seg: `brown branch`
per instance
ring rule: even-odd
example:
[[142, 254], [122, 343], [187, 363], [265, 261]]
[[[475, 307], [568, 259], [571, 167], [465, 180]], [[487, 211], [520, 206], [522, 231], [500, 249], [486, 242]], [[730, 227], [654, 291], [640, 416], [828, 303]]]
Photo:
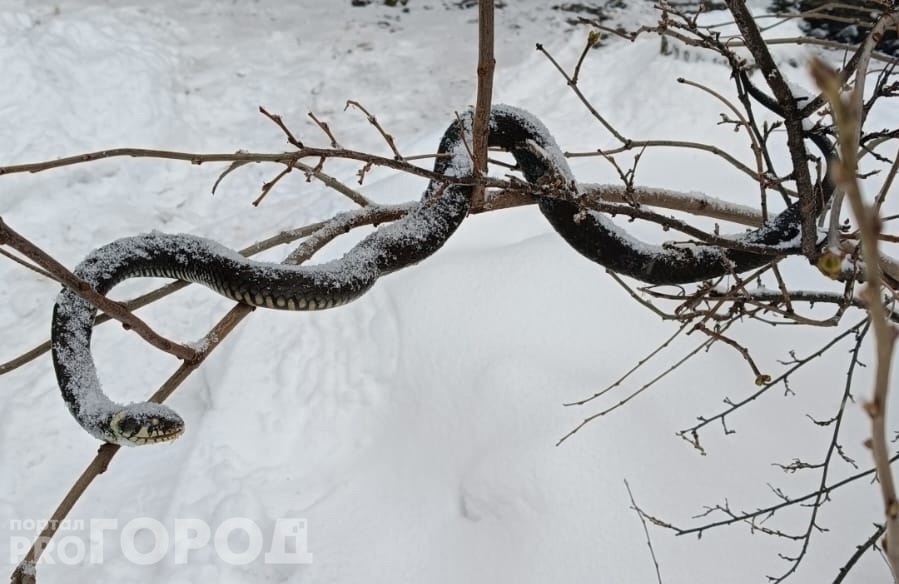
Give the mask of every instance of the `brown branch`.
[[273, 179], [263, 184], [259, 196], [251, 202], [254, 207], [259, 206], [259, 205], [271, 190], [276, 186], [279, 181], [293, 170], [294, 166], [289, 164]]
[[[605, 203], [626, 204], [633, 199], [642, 206], [656, 207], [684, 212], [691, 215], [712, 218], [750, 227], [760, 227], [764, 223], [761, 212], [755, 208], [726, 202], [716, 198], [695, 193], [684, 193], [661, 188], [638, 186], [629, 194], [621, 184], [606, 184], [578, 183], [577, 188], [580, 195], [579, 201], [584, 207], [591, 208], [596, 204]], [[526, 190], [511, 188], [488, 192], [483, 207], [473, 208], [473, 213], [485, 212], [520, 206], [535, 204], [533, 196]]]
[[52, 274], [47, 271], [4, 249], [0, 248], [0, 255], [1, 255], [29, 270], [39, 275], [52, 280], [57, 280]]
[[[858, 156], [857, 152], [860, 146], [861, 139], [864, 91], [871, 55], [877, 43], [876, 39], [881, 35], [886, 24], [890, 19], [885, 15], [878, 20], [873, 29], [853, 56], [855, 71], [855, 87], [853, 91], [852, 106], [854, 110], [850, 113], [856, 118], [856, 122], [849, 127], [838, 127], [840, 132], [840, 147], [842, 151], [843, 142], [847, 142], [845, 148], [854, 150], [853, 159], [857, 170]], [[837, 189], [831, 207], [831, 237], [836, 238], [839, 228], [844, 189]], [[845, 83], [852, 71], [848, 68], [841, 73], [834, 73], [840, 88]], [[822, 90], [820, 96], [816, 101], [825, 101], [834, 95], [828, 96], [828, 91]], [[875, 203], [872, 211], [876, 216], [880, 207], [879, 203]], [[843, 130], [852, 132], [846, 136], [842, 134]], [[889, 177], [886, 182], [890, 182]]]
[[[257, 153], [242, 151], [231, 153], [195, 153], [166, 150], [135, 148], [128, 147], [103, 150], [34, 163], [0, 166], [0, 175], [23, 173], [35, 173], [57, 168], [116, 157], [147, 158], [154, 158], [189, 162], [194, 165], [218, 162], [270, 162], [284, 164], [292, 164], [304, 158], [340, 158], [354, 160], [386, 167], [430, 179], [441, 179], [451, 183], [468, 183], [471, 179], [461, 178], [455, 179], [443, 177], [430, 170], [405, 162], [357, 151], [338, 148], [305, 148], [292, 152], [270, 153]], [[503, 182], [485, 178], [486, 186], [504, 186]], [[417, 160], [425, 156], [414, 156]]]
[[[857, 335], [855, 344], [852, 350], [843, 393], [837, 413], [827, 422], [833, 426], [830, 443], [824, 458], [820, 465], [808, 465], [822, 469], [818, 483], [818, 492], [811, 504], [806, 506], [811, 508], [799, 552], [789, 560], [791, 564], [788, 570], [774, 581], [782, 582], [792, 575], [798, 569], [801, 562], [806, 555], [811, 542], [812, 535], [818, 527], [817, 518], [826, 499], [825, 490], [827, 485], [834, 453], [838, 453], [843, 456], [838, 440], [843, 421], [847, 403], [851, 398], [851, 390], [856, 366], [860, 364], [859, 355], [863, 341], [870, 327], [869, 321]], [[793, 466], [792, 468], [803, 468], [803, 466]], [[858, 468], [853, 462], [853, 467]]]
[[[262, 200], [280, 180], [294, 168], [302, 170], [306, 175], [308, 182], [313, 177], [319, 179], [323, 184], [344, 195], [354, 202], [364, 207], [372, 204], [367, 198], [329, 175], [321, 171], [320, 167], [324, 158], [316, 168], [297, 161], [290, 164], [274, 179], [264, 184], [260, 195], [252, 204], [257, 207]], [[260, 106], [260, 112], [277, 124], [286, 135], [289, 143], [300, 149], [304, 147], [302, 143], [296, 139], [290, 130], [285, 125], [281, 116], [269, 112]], [[248, 161], [235, 161], [223, 172], [215, 182], [212, 189], [214, 195], [219, 184], [228, 174], [249, 163]], [[322, 123], [310, 113], [311, 117], [323, 128], [332, 140], [332, 146], [338, 147], [327, 125]]]
[[293, 166], [306, 174], [307, 182], [313, 177], [319, 180], [326, 186], [342, 194], [361, 207], [366, 207], [372, 205], [372, 201], [357, 191], [351, 188], [340, 181], [317, 168], [305, 164], [300, 162], [294, 162]]
[[[213, 184], [210, 192], [215, 195], [218, 188], [221, 183], [229, 174], [251, 163], [247, 161], [237, 161], [233, 162], [221, 172]], [[246, 152], [242, 150], [237, 151], [240, 153]]]
[[778, 265], [773, 265], [772, 271], [778, 284], [782, 299], [785, 306], [785, 310], [787, 314], [794, 314], [794, 310], [790, 292], [785, 280]]
[[404, 158], [399, 152], [396, 146], [393, 136], [386, 132], [380, 124], [375, 116], [370, 113], [362, 104], [354, 100], [347, 100], [344, 110], [352, 106], [363, 112], [366, 116], [368, 122], [375, 127], [384, 139], [393, 153], [396, 160], [402, 161]]
[[286, 136], [288, 143], [301, 150], [304, 146], [293, 134], [285, 124], [281, 116], [268, 112], [264, 107], [259, 106], [259, 112], [268, 118], [278, 126]]
[[99, 447], [98, 452], [66, 494], [52, 516], [60, 521], [49, 520], [29, 550], [13, 572], [11, 579], [11, 584], [32, 584], [36, 582], [35, 573], [37, 563], [42, 553], [55, 534], [62, 521], [69, 513], [78, 500], [95, 478], [106, 471], [110, 462], [121, 446], [105, 443]]
[[[494, 0], [478, 0], [478, 44], [477, 89], [475, 110], [473, 124], [473, 162], [475, 179], [487, 176], [488, 166], [489, 120], [491, 108], [495, 64], [494, 49]], [[484, 187], [476, 183], [472, 196], [473, 205], [482, 205], [485, 199]]]
[[571, 158], [611, 155], [637, 148], [647, 148], [664, 147], [694, 149], [708, 152], [721, 158], [741, 172], [757, 181], [759, 180], [758, 174], [751, 168], [743, 163], [727, 152], [713, 145], [689, 141], [673, 140], [628, 140], [622, 146], [610, 149], [600, 149], [586, 152], [568, 151], [564, 153], [566, 157]]
[[[617, 28], [604, 25], [592, 20], [590, 24], [599, 30], [632, 42], [646, 33], [655, 34], [661, 37], [676, 39], [690, 46], [702, 49], [709, 49], [704, 39], [689, 37], [667, 26], [662, 25], [650, 26], [642, 26], [632, 31], [624, 31]], [[779, 37], [765, 38], [767, 46], [786, 45], [801, 46], [806, 45], [815, 46], [849, 52], [857, 50], [859, 46], [849, 43], [804, 36], [795, 36], [793, 37]], [[746, 42], [742, 39], [731, 36], [720, 36], [720, 41], [730, 48], [747, 47]], [[894, 62], [895, 58], [891, 56], [874, 52], [871, 58], [880, 62], [889, 64]], [[847, 62], [846, 69], [851, 71], [852, 59]], [[804, 117], [812, 112], [801, 111]], [[725, 24], [729, 26], [735, 23], [731, 21]], [[704, 28], [711, 29], [716, 25], [712, 25]], [[763, 17], [760, 15], [755, 18]]]
[[313, 112], [308, 112], [307, 116], [308, 115], [326, 135], [329, 138], [331, 147], [336, 149], [341, 147], [340, 146], [332, 132], [329, 125], [325, 122], [318, 119]]
[[571, 82], [573, 85], [577, 85], [581, 68], [590, 49], [591, 49], [599, 45], [601, 38], [599, 31], [591, 30], [588, 34], [586, 42], [575, 66], [574, 71], [571, 77]]
[[156, 332], [124, 306], [96, 292], [91, 285], [79, 278], [48, 254], [11, 228], [0, 217], [0, 245], [6, 245], [15, 249], [33, 261], [42, 268], [52, 274], [54, 278], [78, 295], [122, 323], [127, 328], [132, 330], [153, 346], [188, 362], [196, 358], [197, 353], [194, 349], [167, 339]]
[[764, 385], [770, 381], [770, 375], [764, 374], [759, 368], [752, 357], [750, 351], [744, 346], [735, 340], [722, 334], [722, 332], [710, 329], [704, 325], [698, 325], [692, 329], [701, 332], [707, 335], [714, 340], [720, 341], [733, 348], [747, 361], [754, 375], [755, 384], [758, 386]]
[[[855, 297], [842, 294], [818, 291], [789, 290], [789, 300], [794, 303], [801, 302], [813, 304], [818, 303], [836, 304], [840, 307], [849, 306], [861, 309], [866, 309], [867, 305]], [[728, 298], [734, 302], [743, 302], [755, 304], [767, 310], [773, 310], [786, 318], [795, 319], [797, 315], [788, 311], [780, 310], [768, 303], [786, 302], [782, 291], [757, 291], [753, 290], [741, 295]], [[839, 319], [828, 319], [821, 322], [802, 319], [801, 324], [832, 326], [838, 324]], [[721, 298], [726, 298], [726, 295], [719, 295], [712, 291], [708, 293], [710, 299]], [[890, 319], [899, 323], [899, 315], [893, 312]]]
[[373, 206], [337, 215], [330, 220], [321, 228], [304, 241], [292, 252], [288, 256], [284, 263], [299, 264], [311, 257], [326, 244], [336, 238], [359, 226], [377, 224], [393, 221], [401, 218], [418, 205], [418, 203], [407, 203], [402, 205], [382, 206]]
[[48, 340], [29, 350], [0, 365], [0, 375], [8, 373], [34, 360], [50, 350], [51, 342]]

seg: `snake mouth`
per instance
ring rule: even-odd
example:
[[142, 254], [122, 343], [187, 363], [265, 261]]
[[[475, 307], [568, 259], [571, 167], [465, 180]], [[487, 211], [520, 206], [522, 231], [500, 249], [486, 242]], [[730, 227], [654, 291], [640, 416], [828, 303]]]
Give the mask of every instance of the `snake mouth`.
[[154, 444], [171, 441], [181, 436], [183, 432], [183, 428], [169, 431], [162, 431], [152, 426], [143, 426], [136, 434], [127, 436], [121, 436], [136, 445], [141, 445]]
[[167, 407], [156, 404], [144, 403], [146, 404], [133, 404], [116, 413], [110, 421], [109, 426], [113, 436], [109, 441], [120, 445], [137, 446], [155, 444], [172, 441], [182, 435], [184, 431], [184, 422], [176, 413]]

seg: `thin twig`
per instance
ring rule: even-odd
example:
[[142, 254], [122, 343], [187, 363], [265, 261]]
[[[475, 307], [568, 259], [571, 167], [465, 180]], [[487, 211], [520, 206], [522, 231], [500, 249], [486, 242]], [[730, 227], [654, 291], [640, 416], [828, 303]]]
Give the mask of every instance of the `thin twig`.
[[299, 149], [305, 148], [302, 142], [297, 139], [285, 124], [281, 116], [268, 112], [264, 107], [259, 106], [259, 112], [268, 118], [280, 128], [286, 136], [288, 143]]
[[611, 270], [606, 269], [606, 274], [610, 276], [612, 280], [624, 289], [632, 299], [652, 312], [664, 320], [675, 320], [679, 318], [675, 315], [667, 314], [654, 305], [652, 302], [644, 298], [632, 287], [628, 284], [617, 274]]
[[600, 31], [592, 30], [588, 33], [584, 47], [575, 66], [574, 71], [571, 77], [571, 85], [577, 85], [581, 68], [589, 51], [599, 44], [601, 36], [599, 32]]
[[866, 552], [875, 547], [878, 540], [886, 531], [886, 524], [876, 525], [874, 533], [869, 537], [860, 545], [856, 549], [844, 565], [839, 570], [837, 578], [831, 584], [841, 584], [854, 566]]
[[755, 385], [762, 385], [770, 381], [770, 375], [764, 374], [759, 368], [752, 357], [750, 351], [744, 346], [735, 340], [726, 336], [720, 331], [710, 329], [706, 326], [701, 324], [691, 329], [703, 333], [716, 341], [720, 341], [738, 351], [744, 359], [749, 365], [754, 375]]
[[[738, 523], [748, 523], [757, 518], [770, 516], [779, 510], [799, 504], [822, 495], [826, 498], [835, 491], [845, 486], [852, 484], [861, 479], [875, 475], [876, 469], [870, 468], [830, 484], [821, 489], [816, 489], [801, 496], [793, 498], [786, 497], [779, 503], [742, 514], [737, 514], [722, 520], [712, 522], [689, 528], [681, 528], [661, 520], [654, 516], [646, 514], [647, 518], [655, 524], [672, 530], [678, 536], [701, 534], [708, 530], [724, 526], [734, 525]], [[889, 461], [893, 462], [899, 461], [899, 454], [895, 454]]]
[[354, 100], [347, 100], [344, 110], [352, 106], [363, 112], [366, 116], [368, 122], [375, 127], [384, 139], [393, 153], [396, 160], [402, 161], [404, 158], [399, 152], [395, 143], [393, 136], [387, 132], [380, 124], [375, 116], [370, 113], [362, 104]]
[[115, 454], [121, 449], [120, 445], [105, 443], [100, 446], [96, 455], [74, 483], [52, 514], [52, 518], [59, 518], [59, 521], [47, 521], [44, 528], [35, 540], [32, 546], [17, 566], [11, 577], [11, 584], [34, 584], [37, 563], [42, 553], [54, 536], [59, 526], [95, 478], [104, 473]]
[[341, 147], [332, 132], [329, 125], [325, 121], [319, 120], [313, 112], [308, 112], [307, 116], [308, 115], [326, 135], [329, 138], [331, 147], [336, 149]]
[[686, 328], [690, 322], [684, 322], [677, 330], [662, 343], [645, 356], [640, 359], [634, 366], [610, 385], [588, 397], [572, 402], [562, 403], [566, 407], [583, 405], [604, 395], [628, 379], [634, 373], [651, 360], [674, 341]]
[[896, 176], [899, 171], [899, 151], [894, 157], [894, 158], [889, 171], [875, 199], [874, 207], [874, 211], [879, 214], [881, 208], [891, 188]]
[[324, 226], [305, 240], [292, 252], [287, 257], [284, 263], [299, 264], [311, 257], [327, 243], [355, 228], [364, 225], [378, 224], [397, 220], [409, 213], [419, 203], [406, 203], [398, 205], [372, 206], [336, 215]]
[[273, 179], [263, 184], [261, 190], [260, 195], [251, 203], [254, 207], [258, 206], [266, 196], [280, 180], [292, 171], [294, 165], [289, 164]]
[[714, 339], [707, 339], [698, 345], [679, 360], [629, 395], [611, 406], [585, 418], [572, 429], [558, 440], [555, 446], [559, 446], [579, 431], [588, 424], [594, 420], [607, 415], [625, 405], [651, 387], [666, 376], [678, 368], [702, 350], [710, 346], [714, 341]]
[[649, 550], [656, 574], [658, 584], [663, 584], [659, 564], [655, 554], [645, 517], [642, 510], [637, 505], [627, 479], [624, 479], [624, 483], [631, 503], [631, 507], [637, 514], [640, 520], [646, 539], [647, 546]]
[[541, 43], [536, 43], [536, 50], [542, 53], [553, 65], [565, 79], [568, 85], [586, 108], [613, 136], [623, 144], [629, 144], [630, 141], [617, 131], [598, 111], [580, 90], [577, 86], [576, 83], [565, 71], [543, 46]]
[[52, 280], [56, 280], [55, 276], [49, 272], [35, 265], [16, 255], [11, 253], [4, 249], [0, 248], [0, 255], [6, 257], [12, 261], [37, 274]]

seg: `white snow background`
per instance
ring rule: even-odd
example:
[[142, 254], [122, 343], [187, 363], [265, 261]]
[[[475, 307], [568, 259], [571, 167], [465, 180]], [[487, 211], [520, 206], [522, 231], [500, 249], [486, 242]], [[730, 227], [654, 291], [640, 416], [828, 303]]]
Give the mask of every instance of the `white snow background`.
[[[257, 310], [168, 401], [188, 422], [186, 434], [170, 445], [123, 450], [76, 505], [72, 520], [154, 518], [171, 530], [177, 518], [201, 518], [214, 529], [231, 517], [250, 517], [269, 537], [277, 518], [306, 518], [311, 565], [227, 564], [208, 545], [177, 565], [173, 554], [148, 567], [127, 560], [114, 533], [106, 535], [103, 564], [39, 564], [39, 582], [415, 582], [440, 583], [656, 582], [641, 523], [629, 504], [624, 478], [643, 508], [679, 525], [693, 525], [704, 506], [721, 503], [748, 510], [779, 502], [769, 484], [794, 497], [817, 488], [817, 473], [787, 474], [771, 463], [822, 459], [831, 433], [810, 421], [834, 416], [842, 393], [850, 345], [847, 341], [792, 381], [793, 396], [777, 388], [729, 418], [730, 436], [717, 424], [703, 431], [704, 457], [674, 433], [757, 389], [746, 361], [731, 348], [718, 344], [615, 413], [594, 422], [558, 448], [554, 443], [585, 416], [613, 404], [679, 359], [703, 338], [684, 337], [600, 403], [563, 407], [612, 383], [677, 328], [635, 303], [603, 270], [572, 251], [532, 207], [470, 217], [442, 250], [420, 265], [385, 278], [357, 303], [316, 314]], [[475, 101], [476, 10], [445, 10], [442, 2], [411, 0], [408, 12], [377, 5], [352, 9], [347, 1], [152, 2], [0, 0], [0, 164], [24, 163], [124, 145], [199, 152], [287, 150], [283, 134], [256, 110], [261, 105], [278, 114], [308, 144], [328, 145], [306, 112], [327, 121], [344, 147], [390, 155], [382, 139], [359, 112], [342, 108], [348, 98], [364, 103], [408, 155], [432, 152], [453, 115]], [[294, 172], [256, 209], [249, 203], [280, 168], [274, 165], [245, 166], [227, 177], [213, 198], [209, 190], [225, 165], [117, 158], [39, 173], [0, 177], [0, 213], [6, 222], [70, 266], [107, 241], [153, 229], [207, 236], [235, 248], [352, 207], [346, 199]], [[722, 104], [674, 80], [685, 77], [730, 93], [729, 69], [708, 59], [662, 57], [657, 39], [613, 43], [588, 55], [580, 86], [609, 120], [630, 137], [710, 141], [750, 159], [745, 136], [717, 123]], [[69, 417], [46, 356], [0, 379], [0, 545], [34, 533], [13, 530], [17, 520], [47, 518], [99, 446]], [[614, 140], [585, 110], [534, 44], [539, 42], [571, 70], [587, 30], [570, 28], [548, 3], [522, 0], [497, 11], [496, 101], [523, 107], [542, 119], [566, 151], [615, 146]], [[654, 527], [650, 531], [665, 583], [760, 582], [789, 568], [777, 553], [796, 554], [799, 546], [732, 526], [684, 538]], [[863, 481], [832, 494], [795, 582], [829, 582], [882, 516], [876, 485]], [[57, 285], [8, 261], [0, 261], [0, 362], [46, 339]], [[708, 154], [661, 149], [644, 153], [637, 181], [755, 205], [759, 191], [750, 181]], [[94, 350], [106, 392], [119, 401], [144, 400], [178, 364], [115, 325], [97, 329]], [[201, 337], [231, 303], [194, 286], [139, 313], [166, 335], [187, 341]], [[836, 331], [746, 324], [731, 330], [770, 375], [780, 374], [792, 348], [801, 356], [824, 344]], [[418, 200], [424, 181], [375, 169], [360, 190], [380, 203]], [[840, 441], [862, 468], [869, 468], [867, 419], [853, 402]], [[580, 181], [617, 182], [614, 169], [597, 157], [571, 161]], [[854, 570], [851, 582], [888, 582], [889, 571], [876, 553], [868, 553]], [[786, 262], [794, 286], [825, 286], [821, 275], [799, 260]], [[768, 525], [796, 532], [805, 529], [807, 509], [780, 512]], [[324, 170], [351, 184], [360, 164], [330, 160]], [[363, 235], [361, 229], [328, 246], [316, 260], [338, 256]], [[123, 284], [112, 296], [125, 299], [159, 281]], [[897, 127], [897, 112], [875, 110], [872, 126]], [[779, 48], [778, 58], [803, 63], [807, 49]], [[869, 394], [869, 373], [861, 370], [853, 393], [859, 400]], [[837, 459], [831, 481], [858, 472]], [[785, 67], [795, 83], [810, 87], [802, 69]], [[20, 559], [0, 548], [8, 573]], [[287, 252], [279, 248], [262, 257], [279, 261]], [[657, 233], [649, 227], [624, 224], [636, 233]], [[154, 544], [141, 532], [140, 550]]]

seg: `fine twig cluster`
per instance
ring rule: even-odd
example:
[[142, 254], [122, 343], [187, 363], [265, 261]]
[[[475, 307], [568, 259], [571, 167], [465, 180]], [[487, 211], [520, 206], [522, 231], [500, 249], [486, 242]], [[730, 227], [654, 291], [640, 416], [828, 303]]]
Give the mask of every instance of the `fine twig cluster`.
[[[899, 29], [899, 13], [885, 4], [879, 17], [867, 23], [865, 40], [856, 46], [824, 41], [813, 43], [845, 52], [841, 69], [832, 70], [820, 60], [811, 64], [818, 95], [797, 94], [769, 49], [775, 44], [806, 42], [801, 39], [762, 38], [763, 29], [742, 2], [727, 0], [731, 22], [703, 25], [703, 13], [673, 7], [672, 3], [661, 2], [658, 22], [627, 31], [593, 22], [597, 29], [631, 41], [650, 34], [663, 38], [663, 52], [676, 56], [687, 47], [713, 56], [730, 67], [736, 101], [686, 78], [678, 80], [712, 95], [725, 109], [721, 121], [745, 133], [754, 160], [747, 164], [714, 145], [679, 141], [630, 139], [619, 132], [577, 88], [577, 75], [568, 76], [555, 61], [570, 87], [621, 146], [596, 152], [569, 153], [574, 156], [600, 156], [614, 163], [613, 156], [629, 150], [668, 147], [695, 149], [711, 153], [758, 182], [762, 217], [769, 217], [769, 197], [788, 203], [799, 200], [802, 210], [801, 253], [827, 277], [842, 283], [842, 291], [800, 289], [791, 284], [778, 267], [779, 258], [752, 273], [705, 282], [692, 289], [635, 288], [622, 280], [632, 297], [664, 318], [682, 323], [674, 336], [700, 332], [706, 339], [649, 382], [589, 416], [559, 441], [563, 442], [588, 423], [621, 408], [713, 342], [720, 342], [740, 353], [760, 388], [737, 402], [726, 397], [721, 412], [698, 416], [697, 422], [677, 433], [703, 455], [702, 433], [714, 425], [731, 435], [728, 419], [779, 386], [791, 394], [791, 378], [847, 339], [854, 340], [844, 386], [831, 419], [811, 421], [832, 431], [821, 461], [794, 460], [778, 466], [787, 473], [817, 472], [818, 489], [797, 497], [771, 487], [779, 502], [750, 511], [737, 510], [728, 502], [708, 506], [691, 526], [676, 525], [633, 504], [643, 518], [680, 535], [701, 534], [719, 527], [744, 524], [754, 532], [797, 543], [796, 552], [781, 554], [788, 567], [770, 580], [781, 583], [797, 571], [817, 534], [825, 530], [818, 517], [832, 490], [876, 475], [882, 492], [884, 516], [872, 535], [858, 545], [834, 580], [842, 581], [864, 553], [878, 547], [899, 582], [899, 510], [890, 464], [899, 458], [887, 441], [885, 414], [889, 389], [889, 373], [895, 335], [897, 283], [896, 261], [883, 248], [897, 240], [883, 229], [892, 218], [881, 213], [899, 168], [895, 146], [898, 130], [868, 127], [869, 113], [896, 96], [894, 71], [897, 61], [875, 51], [885, 30]], [[733, 336], [734, 325], [749, 319], [773, 326], [796, 325], [842, 328], [819, 348], [800, 357], [794, 353], [776, 378], [764, 372], [752, 357], [752, 351]], [[856, 471], [862, 463], [847, 456], [840, 437], [844, 413], [859, 389], [853, 385], [862, 343], [873, 330], [876, 363], [874, 396], [864, 404], [873, 428], [868, 442], [874, 466], [833, 481], [832, 462], [838, 459]], [[806, 509], [806, 527], [797, 533], [771, 526], [770, 519], [786, 508]], [[605, 397], [672, 342], [667, 339], [621, 378], [598, 393], [568, 405], [583, 405]], [[791, 163], [782, 171], [771, 147], [784, 139]], [[843, 317], [852, 307], [865, 310], [867, 318], [844, 329]], [[615, 165], [626, 186], [633, 184], [633, 173], [624, 173]], [[864, 202], [862, 185], [874, 193], [873, 202]], [[833, 304], [833, 313], [821, 317], [821, 304]], [[853, 222], [842, 212], [844, 200], [850, 203]], [[779, 22], [799, 15], [779, 15]], [[872, 62], [886, 63], [876, 70]]]

